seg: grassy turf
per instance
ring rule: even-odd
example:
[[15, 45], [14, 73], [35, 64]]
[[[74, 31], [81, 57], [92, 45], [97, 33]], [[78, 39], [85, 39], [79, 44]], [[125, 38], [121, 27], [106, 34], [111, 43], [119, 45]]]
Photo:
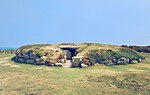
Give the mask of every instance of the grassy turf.
[[82, 69], [76, 68], [51, 67], [43, 66], [37, 66], [26, 64], [20, 64], [10, 61], [13, 55], [0, 55], [0, 95], [31, 95], [35, 94], [36, 95], [104, 95], [125, 95], [123, 94], [130, 95], [149, 95], [150, 93], [150, 84], [149, 86], [150, 80], [150, 54], [143, 54], [146, 58], [142, 63], [136, 64], [125, 65], [113, 66], [95, 66]]

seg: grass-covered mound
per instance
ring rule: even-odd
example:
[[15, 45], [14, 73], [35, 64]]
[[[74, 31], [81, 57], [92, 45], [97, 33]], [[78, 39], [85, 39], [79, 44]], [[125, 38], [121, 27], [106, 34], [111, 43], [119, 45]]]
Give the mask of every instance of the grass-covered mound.
[[139, 53], [135, 51], [130, 49], [117, 46], [111, 45], [98, 44], [88, 43], [84, 43], [86, 44], [81, 44], [79, 49], [76, 51], [80, 52], [78, 53], [80, 56], [84, 56], [84, 58], [89, 59], [89, 60], [92, 65], [96, 63], [103, 64], [113, 64], [111, 63], [118, 64], [124, 64], [135, 63], [139, 62], [145, 58], [143, 57], [139, 54]]
[[137, 63], [143, 60], [143, 57], [137, 52], [133, 50], [126, 48], [118, 46], [113, 45], [101, 44], [88, 43], [84, 43], [82, 44], [54, 44], [56, 45], [47, 44], [29, 45], [21, 47], [17, 50], [16, 57], [16, 59], [15, 59], [17, 62], [43, 65], [51, 65], [57, 63], [65, 63], [64, 50], [60, 48], [60, 46], [65, 45], [75, 46], [79, 46], [76, 50], [77, 55], [76, 56], [82, 57], [82, 61], [79, 62], [79, 64], [84, 64], [89, 66], [97, 64], [103, 64], [107, 65], [116, 64], [116, 65], [120, 64], [124, 64]]

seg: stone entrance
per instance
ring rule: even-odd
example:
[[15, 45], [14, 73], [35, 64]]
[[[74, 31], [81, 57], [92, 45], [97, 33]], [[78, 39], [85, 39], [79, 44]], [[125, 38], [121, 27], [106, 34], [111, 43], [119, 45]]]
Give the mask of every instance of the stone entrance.
[[65, 60], [72, 60], [72, 56], [73, 57], [77, 55], [76, 49], [80, 47], [78, 46], [67, 45], [63, 45], [59, 47], [64, 50], [65, 54]]
[[74, 58], [77, 54], [76, 50], [80, 47], [79, 46], [73, 45], [61, 45], [60, 47], [63, 51], [64, 49], [64, 52], [65, 62], [63, 66], [66, 67], [72, 67], [72, 63], [74, 62], [72, 62], [73, 56]]
[[65, 59], [68, 60], [72, 60], [72, 57], [76, 56], [76, 49], [68, 48], [63, 48], [63, 49], [65, 53]]

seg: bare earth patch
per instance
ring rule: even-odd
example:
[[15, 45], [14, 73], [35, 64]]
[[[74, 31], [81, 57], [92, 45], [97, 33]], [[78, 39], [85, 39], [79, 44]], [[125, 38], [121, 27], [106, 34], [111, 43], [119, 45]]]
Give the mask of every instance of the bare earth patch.
[[37, 67], [35, 68], [31, 68], [34, 70], [45, 70], [52, 71], [54, 70], [46, 67]]
[[150, 64], [139, 63], [141, 64], [137, 64], [134, 66], [139, 67], [150, 68]]
[[6, 58], [1, 58], [0, 61], [9, 59], [11, 57], [4, 57]]
[[[20, 66], [8, 63], [4, 63], [6, 64], [0, 64], [3, 66], [13, 67], [18, 68]], [[6, 61], [5, 60], [5, 62], [6, 62]]]
[[2, 60], [1, 62], [0, 60], [0, 63], [2, 63], [6, 62], [6, 60]]
[[7, 61], [7, 59], [11, 58], [10, 57], [6, 57], [4, 58], [0, 58], [0, 63], [3, 63]]
[[115, 71], [104, 69], [95, 69], [91, 70], [91, 73], [95, 74], [106, 75], [112, 75], [110, 76], [116, 75], [121, 73], [122, 72]]
[[134, 73], [138, 73], [147, 72], [144, 70], [132, 69], [128, 69], [127, 71]]

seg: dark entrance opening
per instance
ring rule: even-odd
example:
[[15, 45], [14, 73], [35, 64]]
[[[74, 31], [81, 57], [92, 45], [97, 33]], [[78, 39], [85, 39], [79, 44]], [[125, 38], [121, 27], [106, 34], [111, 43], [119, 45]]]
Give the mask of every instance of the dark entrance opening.
[[60, 48], [63, 49], [65, 51], [67, 58], [67, 60], [72, 60], [72, 57], [76, 56], [77, 52], [76, 54], [76, 49], [74, 48]]

